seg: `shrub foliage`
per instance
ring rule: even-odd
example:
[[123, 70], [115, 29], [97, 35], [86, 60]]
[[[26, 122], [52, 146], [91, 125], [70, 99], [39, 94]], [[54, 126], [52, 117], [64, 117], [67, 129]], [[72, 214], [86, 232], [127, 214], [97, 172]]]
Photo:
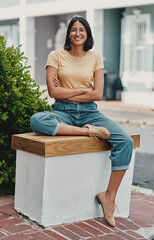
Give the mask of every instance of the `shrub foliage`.
[[8, 194], [12, 194], [14, 190], [15, 174], [15, 150], [11, 149], [11, 142], [13, 134], [22, 133], [31, 131], [30, 126], [30, 118], [33, 114], [37, 112], [46, 110], [50, 110], [50, 106], [48, 104], [46, 99], [41, 99], [40, 97], [43, 92], [40, 91], [38, 86], [35, 81], [31, 78], [29, 68], [31, 67], [27, 65], [27, 59], [24, 55], [24, 53], [20, 51], [20, 46], [14, 49], [14, 46], [6, 47], [6, 41], [3, 36], [0, 36], [0, 192], [4, 192]]

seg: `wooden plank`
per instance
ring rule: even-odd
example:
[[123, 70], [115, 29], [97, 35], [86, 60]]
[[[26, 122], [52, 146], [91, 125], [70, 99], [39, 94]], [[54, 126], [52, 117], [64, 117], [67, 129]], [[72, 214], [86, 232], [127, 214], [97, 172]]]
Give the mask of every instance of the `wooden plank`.
[[107, 141], [103, 140], [101, 140], [99, 141], [94, 138], [84, 137], [79, 137], [77, 138], [65, 138], [65, 140], [58, 139], [60, 140], [57, 142], [53, 141], [52, 143], [46, 143], [45, 152], [45, 156], [68, 155], [71, 154], [76, 154], [92, 152], [103, 151], [109, 150], [113, 147]]
[[31, 135], [25, 134], [19, 134], [17, 135], [13, 135], [12, 138], [12, 148], [15, 149], [16, 149], [29, 152], [32, 153], [43, 156], [45, 156], [45, 144], [43, 142], [39, 141], [35, 138], [31, 137]]
[[[83, 136], [79, 137], [66, 137], [66, 135], [63, 139], [61, 137], [55, 140], [54, 138], [52, 142], [46, 142], [45, 151], [45, 156], [53, 156], [62, 155], [77, 154], [81, 153], [94, 152], [111, 150], [112, 146], [110, 143], [105, 140], [98, 140], [94, 138], [84, 137]], [[131, 136], [134, 141], [134, 148], [139, 147], [140, 143], [140, 136], [138, 135], [133, 135]]]
[[[112, 147], [110, 143], [105, 140], [97, 140], [97, 139], [84, 136], [38, 136], [33, 133], [24, 133], [26, 134], [21, 134], [13, 135], [12, 140], [12, 147], [13, 149], [17, 149], [29, 152], [40, 155], [45, 157], [52, 156], [64, 155], [75, 154], [91, 152], [104, 151], [111, 150]], [[139, 147], [140, 145], [140, 135], [131, 135], [131, 136], [134, 141], [134, 148]]]
[[131, 135], [132, 138], [134, 142], [134, 148], [140, 147], [140, 135]]

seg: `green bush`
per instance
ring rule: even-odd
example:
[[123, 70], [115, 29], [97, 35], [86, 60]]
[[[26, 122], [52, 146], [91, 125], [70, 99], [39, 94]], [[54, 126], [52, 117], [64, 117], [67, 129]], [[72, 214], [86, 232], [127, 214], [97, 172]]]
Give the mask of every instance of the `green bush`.
[[41, 99], [40, 96], [45, 91], [40, 91], [38, 86], [35, 81], [31, 78], [29, 70], [30, 66], [27, 66], [27, 59], [24, 55], [24, 53], [20, 51], [20, 46], [14, 49], [14, 46], [6, 47], [6, 41], [3, 36], [0, 36], [0, 193], [14, 194], [15, 172], [15, 150], [11, 149], [12, 134], [16, 134], [21, 133], [33, 131], [30, 128], [30, 118], [33, 114], [37, 112], [51, 109], [47, 102], [47, 99]]

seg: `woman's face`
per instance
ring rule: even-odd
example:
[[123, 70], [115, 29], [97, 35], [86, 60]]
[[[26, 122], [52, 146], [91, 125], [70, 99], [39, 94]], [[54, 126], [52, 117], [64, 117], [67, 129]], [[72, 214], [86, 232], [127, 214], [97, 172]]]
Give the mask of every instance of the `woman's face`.
[[70, 36], [69, 36], [72, 43], [72, 47], [73, 45], [75, 46], [79, 46], [83, 45], [84, 47], [84, 44], [87, 38], [87, 33], [86, 29], [82, 23], [78, 21], [76, 21], [72, 26], [70, 34]]

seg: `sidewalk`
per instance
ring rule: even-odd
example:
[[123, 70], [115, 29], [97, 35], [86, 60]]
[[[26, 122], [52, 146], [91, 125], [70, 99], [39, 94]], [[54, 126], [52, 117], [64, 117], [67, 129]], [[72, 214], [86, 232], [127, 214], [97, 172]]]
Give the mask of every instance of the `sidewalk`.
[[97, 101], [98, 106], [102, 106], [106, 109], [112, 109], [119, 110], [132, 111], [142, 113], [154, 114], [154, 109], [153, 111], [150, 107], [146, 106], [132, 104], [128, 104], [121, 101], [107, 101], [101, 100], [103, 101]]
[[96, 218], [96, 219], [78, 222], [71, 224], [65, 224], [52, 227], [43, 228], [30, 221], [26, 218], [17, 213], [13, 208], [14, 202], [14, 196], [6, 196], [0, 195], [0, 239], [9, 240], [22, 240], [26, 239], [41, 240], [55, 240], [53, 239], [62, 240], [80, 240], [78, 239], [95, 240], [99, 239], [108, 240], [121, 240], [123, 239], [128, 240], [139, 239], [137, 240], [148, 239], [154, 239], [154, 196], [152, 193], [149, 195], [138, 192], [132, 190], [130, 212], [130, 216], [128, 219], [120, 218], [116, 218], [116, 228], [109, 227], [102, 218]]
[[103, 100], [99, 102], [96, 102], [100, 111], [113, 120], [119, 123], [126, 123], [138, 126], [141, 126], [154, 127], [154, 110], [153, 110], [149, 107], [131, 104], [127, 104], [120, 101], [103, 101]]

